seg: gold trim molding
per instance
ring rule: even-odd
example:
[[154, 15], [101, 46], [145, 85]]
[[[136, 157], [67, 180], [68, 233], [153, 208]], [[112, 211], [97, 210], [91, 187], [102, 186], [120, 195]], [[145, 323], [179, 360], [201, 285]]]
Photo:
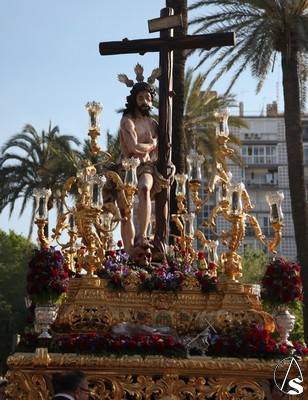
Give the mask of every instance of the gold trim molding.
[[164, 325], [175, 329], [179, 335], [192, 334], [206, 328], [209, 322], [214, 324], [214, 328], [221, 329], [230, 325], [234, 320], [250, 326], [255, 323], [262, 325], [270, 331], [274, 331], [274, 324], [271, 316], [263, 311], [258, 295], [253, 290], [254, 285], [236, 283], [222, 284], [219, 292], [205, 294], [201, 292], [200, 286], [195, 279], [188, 280], [182, 291], [177, 293], [155, 291], [138, 293], [138, 281], [129, 277], [124, 282], [125, 291], [109, 291], [107, 280], [86, 276], [79, 279], [71, 279], [68, 298], [60, 308], [54, 327], [55, 333], [86, 333], [94, 331], [99, 334], [108, 330], [114, 325], [124, 322], [136, 322], [147, 325]]
[[[270, 399], [269, 395], [273, 389], [273, 374], [278, 361], [262, 361], [255, 359], [249, 359], [241, 360], [232, 358], [191, 357], [187, 359], [171, 359], [159, 356], [143, 358], [139, 356], [118, 358], [114, 357], [100, 357], [69, 354], [48, 353], [46, 349], [37, 349], [36, 353], [17, 353], [9, 357], [8, 364], [10, 369], [8, 375], [9, 380], [8, 393], [13, 400], [50, 400], [52, 395], [51, 377], [55, 373], [70, 369], [81, 369], [86, 372], [91, 390], [91, 399], [118, 399], [135, 398], [147, 400], [198, 399], [232, 400], [255, 399]], [[308, 375], [308, 360], [299, 362], [304, 376]], [[304, 395], [307, 389], [305, 385]], [[296, 395], [291, 398], [296, 399]]]

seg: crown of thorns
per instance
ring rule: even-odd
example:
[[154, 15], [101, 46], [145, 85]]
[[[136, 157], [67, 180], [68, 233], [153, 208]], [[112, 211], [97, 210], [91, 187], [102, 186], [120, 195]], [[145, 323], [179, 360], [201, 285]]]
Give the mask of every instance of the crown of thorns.
[[[136, 83], [140, 83], [144, 81], [144, 75], [143, 77], [144, 68], [138, 62], [134, 68], [134, 71], [136, 75]], [[161, 68], [155, 68], [147, 79], [147, 83], [150, 85], [153, 85], [155, 81], [161, 74]], [[134, 82], [134, 81], [128, 78], [126, 74], [118, 74], [118, 80], [123, 83], [128, 87], [133, 87], [135, 83]]]

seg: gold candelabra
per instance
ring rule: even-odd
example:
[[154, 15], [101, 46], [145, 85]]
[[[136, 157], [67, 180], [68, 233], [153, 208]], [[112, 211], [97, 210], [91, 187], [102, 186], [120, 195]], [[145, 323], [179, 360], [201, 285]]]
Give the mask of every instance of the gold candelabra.
[[[201, 166], [205, 158], [192, 151], [188, 158], [188, 185], [192, 202], [195, 208], [194, 214], [199, 213], [218, 187], [218, 204], [212, 208], [208, 221], [203, 221], [200, 225], [210, 228], [215, 237], [220, 238], [223, 245], [229, 248], [220, 255], [219, 262], [216, 252], [218, 242], [207, 239], [203, 232], [197, 229], [193, 234], [186, 236], [184, 225], [181, 221], [187, 219], [187, 213], [182, 189], [176, 190], [176, 196], [178, 203], [178, 213], [172, 216], [180, 232], [182, 246], [189, 251], [193, 258], [197, 256], [191, 245], [194, 238], [198, 238], [203, 246], [203, 250], [207, 248], [209, 255], [209, 261], [218, 263], [221, 271], [228, 279], [228, 281], [233, 282], [242, 275], [242, 257], [238, 254], [238, 250], [245, 236], [246, 223], [247, 219], [252, 226], [256, 237], [271, 253], [276, 254], [275, 249], [278, 245], [282, 237], [283, 219], [281, 204], [284, 197], [282, 192], [266, 193], [266, 199], [270, 208], [270, 220], [274, 235], [272, 240], [267, 241], [256, 218], [249, 214], [253, 208], [247, 191], [243, 183], [233, 182], [231, 173], [227, 169], [225, 161], [233, 156], [234, 150], [228, 147], [229, 136], [228, 119], [230, 113], [229, 109], [217, 110], [214, 114], [216, 121], [216, 137], [218, 148], [214, 155], [213, 159], [215, 170], [205, 190], [205, 199], [200, 198], [199, 193], [202, 181], [201, 172]], [[216, 232], [216, 220], [220, 214], [230, 227], [227, 231]], [[180, 188], [184, 186], [183, 182], [187, 180], [186, 175], [176, 177], [177, 184]]]
[[[111, 158], [110, 154], [101, 150], [97, 142], [99, 134], [99, 116], [102, 109], [101, 103], [92, 102], [85, 104], [90, 116], [89, 133], [91, 137], [91, 148], [93, 156], [99, 155], [103, 161], [93, 164], [87, 159], [83, 161], [82, 167], [75, 176], [68, 179], [62, 189], [61, 197], [65, 210], [59, 217], [50, 240], [45, 233], [45, 228], [48, 222], [48, 203], [51, 193], [49, 189], [38, 189], [33, 193], [36, 200], [36, 210], [35, 223], [38, 227], [38, 242], [41, 247], [48, 246], [54, 241], [58, 244], [66, 257], [71, 269], [77, 272], [84, 270], [89, 276], [94, 276], [96, 271], [102, 268], [106, 255], [106, 251], [113, 246], [112, 234], [120, 221], [126, 218], [131, 213], [134, 197], [137, 190], [137, 182], [136, 169], [139, 164], [139, 159], [125, 159], [122, 164], [125, 169], [124, 183], [117, 172], [107, 170], [103, 172], [98, 172], [97, 167], [100, 165], [104, 166]], [[125, 216], [121, 217], [119, 209], [115, 202], [104, 200], [104, 188], [107, 180], [113, 181], [116, 185], [116, 189], [125, 199]], [[74, 205], [70, 205], [68, 199], [75, 198]], [[78, 193], [76, 197], [76, 188]]]

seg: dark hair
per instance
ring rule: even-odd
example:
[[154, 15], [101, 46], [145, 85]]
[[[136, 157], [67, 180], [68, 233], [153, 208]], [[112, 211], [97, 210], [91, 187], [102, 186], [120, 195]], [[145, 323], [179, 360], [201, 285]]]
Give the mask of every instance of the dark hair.
[[55, 394], [68, 391], [71, 392], [78, 388], [86, 378], [86, 376], [82, 371], [78, 370], [73, 370], [71, 371], [66, 371], [62, 373], [58, 374], [55, 374], [53, 378], [53, 386]]
[[0, 381], [0, 387], [6, 387], [8, 385], [8, 381], [5, 379], [1, 380]]
[[123, 115], [130, 113], [133, 115], [135, 114], [136, 100], [137, 94], [141, 91], [145, 91], [149, 92], [153, 100], [156, 94], [155, 90], [152, 86], [145, 82], [139, 82], [135, 84], [134, 85], [130, 92], [130, 95], [126, 97], [127, 104], [126, 102], [125, 107], [127, 108], [123, 111]]

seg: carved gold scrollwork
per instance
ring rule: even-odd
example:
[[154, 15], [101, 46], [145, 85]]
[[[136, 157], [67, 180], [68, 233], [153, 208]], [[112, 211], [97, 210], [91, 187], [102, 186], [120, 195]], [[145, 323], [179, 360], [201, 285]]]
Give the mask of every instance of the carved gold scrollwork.
[[107, 330], [112, 324], [113, 317], [111, 311], [106, 307], [96, 307], [84, 306], [80, 306], [75, 308], [73, 313], [71, 315], [70, 325], [75, 329], [79, 329], [83, 330], [86, 326], [89, 331], [94, 328], [98, 330]]
[[40, 372], [32, 374], [25, 373], [21, 371], [9, 371], [8, 377], [10, 384], [8, 385], [7, 392], [9, 399], [20, 400], [47, 400], [51, 399], [51, 392], [52, 388], [51, 381], [51, 375], [47, 373], [45, 374], [40, 373]]
[[214, 325], [216, 329], [221, 330], [228, 328], [234, 328], [240, 324], [247, 327], [255, 325], [255, 324], [263, 326], [270, 331], [273, 332], [275, 328], [272, 318], [269, 317], [268, 314], [262, 311], [252, 310], [238, 311], [234, 311], [220, 310], [207, 315], [211, 318], [211, 320], [215, 321]]
[[[204, 400], [208, 399], [223, 400], [247, 400], [264, 399], [273, 376], [273, 372], [277, 364], [277, 360], [263, 361], [252, 359], [243, 360], [232, 358], [192, 357], [185, 359], [176, 359], [158, 356], [143, 358], [139, 356], [103, 357], [69, 354], [50, 353], [50, 363], [46, 366], [40, 366], [36, 365], [33, 353], [16, 353], [8, 358], [8, 365], [10, 369], [7, 376], [9, 381], [7, 392], [10, 400], [52, 400], [51, 378], [53, 373], [73, 369], [80, 369], [86, 372], [89, 383], [91, 400], [132, 398], [140, 400], [182, 400], [193, 399]], [[301, 365], [303, 376], [307, 374], [307, 360], [303, 359]], [[304, 384], [304, 393], [308, 385]]]
[[[213, 395], [215, 394], [217, 399], [222, 400], [243, 400], [241, 399], [250, 400], [261, 400], [265, 398], [264, 389], [263, 391], [262, 387], [253, 381], [249, 380], [242, 380], [237, 378], [233, 380], [229, 378], [210, 378], [207, 383], [205, 387], [206, 396]], [[210, 398], [208, 397], [198, 397], [201, 398]]]
[[151, 395], [155, 394], [157, 399], [171, 400], [176, 399], [186, 399], [188, 394], [191, 398], [195, 398], [195, 389], [193, 384], [187, 384], [187, 380], [181, 379], [178, 375], [174, 374], [165, 374], [162, 378], [157, 380], [154, 384], [146, 389], [146, 398], [150, 398]]

